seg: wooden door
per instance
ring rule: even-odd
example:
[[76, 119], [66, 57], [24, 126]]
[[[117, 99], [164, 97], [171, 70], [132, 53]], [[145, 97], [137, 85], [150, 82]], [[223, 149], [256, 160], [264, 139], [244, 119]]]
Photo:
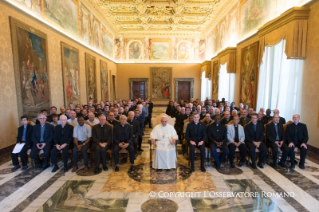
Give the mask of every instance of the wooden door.
[[135, 99], [140, 98], [145, 100], [145, 81], [133, 81], [132, 91], [133, 95], [133, 99]]
[[182, 100], [189, 102], [190, 100], [190, 92], [191, 82], [187, 81], [178, 81], [178, 103], [181, 99]]

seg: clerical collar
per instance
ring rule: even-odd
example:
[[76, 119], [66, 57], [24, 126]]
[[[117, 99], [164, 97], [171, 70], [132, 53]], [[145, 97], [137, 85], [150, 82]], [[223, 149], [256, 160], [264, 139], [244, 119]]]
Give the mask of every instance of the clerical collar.
[[123, 128], [125, 125], [122, 125]]
[[238, 127], [238, 125], [234, 125], [234, 127]]
[[102, 127], [105, 125], [100, 125]]
[[219, 126], [219, 124], [216, 124], [216, 126]]

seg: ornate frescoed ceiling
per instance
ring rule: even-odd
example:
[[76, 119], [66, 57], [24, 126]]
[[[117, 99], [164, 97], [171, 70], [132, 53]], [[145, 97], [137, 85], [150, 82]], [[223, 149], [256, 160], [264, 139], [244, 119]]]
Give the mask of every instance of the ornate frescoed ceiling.
[[104, 15], [110, 27], [112, 27], [116, 34], [120, 34], [124, 36], [133, 35], [139, 35], [143, 36], [154, 35], [159, 33], [163, 33], [163, 35], [180, 35], [201, 36], [221, 14], [227, 8], [237, 2], [236, 0], [91, 0], [91, 4], [94, 4], [94, 8]]

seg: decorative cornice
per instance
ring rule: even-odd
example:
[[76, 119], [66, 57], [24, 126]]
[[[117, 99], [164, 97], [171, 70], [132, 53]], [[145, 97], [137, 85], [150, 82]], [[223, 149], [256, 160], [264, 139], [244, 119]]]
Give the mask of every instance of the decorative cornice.
[[258, 34], [259, 36], [263, 36], [267, 34], [292, 21], [297, 20], [308, 20], [309, 16], [310, 8], [306, 7], [294, 7], [288, 10], [277, 18], [273, 20], [268, 22], [264, 25], [258, 29]]
[[231, 54], [236, 54], [237, 50], [237, 47], [229, 47], [223, 50], [219, 53], [218, 53], [217, 57], [220, 58], [226, 55]]
[[201, 67], [205, 66], [210, 67], [211, 65], [211, 61], [203, 61], [205, 62], [201, 63]]

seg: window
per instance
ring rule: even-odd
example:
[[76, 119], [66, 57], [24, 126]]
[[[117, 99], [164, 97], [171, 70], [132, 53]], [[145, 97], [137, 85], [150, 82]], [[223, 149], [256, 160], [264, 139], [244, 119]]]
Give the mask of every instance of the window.
[[232, 102], [234, 98], [234, 94], [235, 78], [235, 74], [233, 73], [227, 73], [227, 63], [224, 63], [226, 64], [220, 66], [219, 77], [218, 98], [220, 101], [223, 97], [227, 101], [228, 101]]
[[209, 78], [205, 78], [205, 73], [207, 71], [204, 71], [203, 73], [202, 71], [201, 82], [201, 100], [205, 100], [207, 96], [210, 100], [211, 96], [211, 80]]
[[257, 104], [257, 111], [262, 107], [266, 109], [269, 108], [272, 110], [276, 108], [280, 110], [280, 115], [288, 120], [291, 120], [292, 116], [297, 113], [300, 113], [301, 93], [302, 76], [304, 60], [287, 59], [285, 52], [285, 40], [282, 40], [281, 42], [271, 47], [265, 47], [265, 50], [261, 66], [260, 66], [258, 87]]

